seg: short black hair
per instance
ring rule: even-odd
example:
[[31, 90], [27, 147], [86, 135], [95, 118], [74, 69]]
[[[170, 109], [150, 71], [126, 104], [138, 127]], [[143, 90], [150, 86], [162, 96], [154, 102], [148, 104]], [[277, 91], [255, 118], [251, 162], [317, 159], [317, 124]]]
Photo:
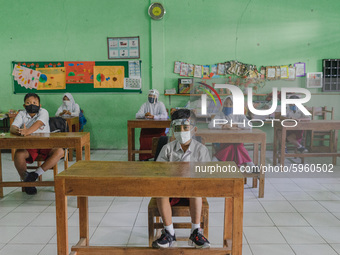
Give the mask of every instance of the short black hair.
[[195, 124], [196, 126], [196, 117], [195, 113], [191, 110], [187, 109], [179, 109], [174, 112], [173, 112], [171, 116], [171, 120], [182, 119], [190, 119], [194, 126]]
[[37, 99], [38, 99], [40, 105], [40, 98], [37, 94], [33, 93], [27, 93], [24, 98], [24, 102], [25, 102], [27, 98], [32, 97], [36, 98]]

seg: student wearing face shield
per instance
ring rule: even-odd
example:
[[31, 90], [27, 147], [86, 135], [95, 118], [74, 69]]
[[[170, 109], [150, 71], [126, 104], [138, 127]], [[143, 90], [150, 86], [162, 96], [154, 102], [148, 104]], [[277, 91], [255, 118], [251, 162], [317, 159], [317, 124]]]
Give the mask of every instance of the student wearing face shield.
[[[144, 103], [136, 114], [136, 119], [168, 119], [168, 114], [166, 110], [165, 106], [163, 102], [158, 101], [159, 96], [159, 92], [155, 89], [151, 89], [148, 94], [148, 101]], [[140, 138], [140, 150], [152, 150], [152, 138], [155, 137], [165, 136], [165, 128], [145, 128], [141, 129]], [[154, 157], [150, 154], [139, 154], [139, 160], [144, 161]]]
[[[286, 141], [292, 143], [296, 148], [298, 152], [303, 153], [307, 153], [308, 151], [301, 143], [304, 131], [302, 130], [287, 130], [286, 137]], [[281, 119], [293, 119], [297, 121], [309, 121], [310, 117], [306, 116], [300, 109], [298, 109], [296, 105], [287, 105], [286, 110], [286, 116], [282, 116]], [[281, 132], [280, 129], [277, 133], [277, 138], [279, 142], [281, 138]], [[291, 95], [288, 99], [297, 99], [300, 97], [296, 95]], [[285, 148], [285, 152], [287, 153], [287, 148]]]
[[[215, 129], [237, 130], [246, 129], [251, 129], [252, 127], [248, 125], [248, 120], [245, 115], [233, 115], [233, 100], [232, 96], [227, 96], [224, 100], [222, 106], [220, 110], [211, 121], [208, 128]], [[242, 143], [227, 143], [223, 144], [213, 144], [216, 152], [212, 160], [215, 161], [233, 161], [239, 166], [243, 165], [252, 167], [253, 171], [258, 171], [258, 168], [254, 164], [251, 159], [248, 152]], [[228, 124], [217, 124], [219, 120], [226, 120]], [[233, 124], [236, 123], [244, 123], [244, 125], [240, 124]]]
[[75, 101], [73, 97], [70, 93], [65, 93], [63, 97], [63, 103], [58, 109], [55, 115], [57, 117], [78, 117], [80, 113], [80, 108], [79, 106]]
[[[163, 146], [163, 147], [156, 161], [160, 161], [167, 162], [172, 161], [195, 162], [207, 162], [211, 161], [210, 155], [208, 150], [204, 145], [192, 138], [197, 130], [195, 125], [196, 119], [195, 114], [191, 111], [187, 109], [181, 109], [174, 112], [171, 117], [172, 120], [171, 127], [174, 134], [175, 140]], [[210, 248], [210, 243], [204, 236], [200, 224], [202, 205], [202, 198], [196, 198], [184, 199], [164, 197], [162, 197], [157, 199], [157, 203], [158, 209], [161, 215], [164, 226], [161, 237], [154, 241], [152, 245], [155, 248], [167, 248], [176, 246], [176, 238], [172, 220], [172, 213], [171, 206], [183, 202], [189, 203], [192, 223], [191, 234], [189, 238], [189, 244], [197, 248]]]

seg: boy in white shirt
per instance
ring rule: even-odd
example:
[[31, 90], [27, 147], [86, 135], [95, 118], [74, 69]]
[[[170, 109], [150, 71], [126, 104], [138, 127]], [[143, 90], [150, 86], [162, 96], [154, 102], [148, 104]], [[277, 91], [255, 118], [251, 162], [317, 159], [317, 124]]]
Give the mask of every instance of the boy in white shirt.
[[[195, 125], [196, 119], [195, 114], [191, 111], [187, 109], [180, 109], [171, 114], [172, 121], [171, 126], [174, 132], [175, 140], [163, 146], [163, 147], [156, 161], [173, 161], [196, 162], [207, 162], [211, 161], [210, 155], [208, 149], [202, 144], [191, 138], [198, 129]], [[155, 248], [167, 248], [176, 246], [176, 237], [172, 222], [172, 214], [171, 205], [177, 204], [169, 200], [169, 197], [157, 198], [158, 209], [161, 215], [164, 226], [161, 237], [153, 242], [152, 246]], [[204, 236], [200, 227], [200, 222], [202, 206], [202, 198], [195, 197], [197, 198], [190, 198], [189, 201], [192, 224], [191, 234], [189, 238], [189, 245], [195, 246], [195, 248], [210, 248], [210, 243]]]
[[[26, 182], [34, 182], [43, 173], [55, 165], [64, 155], [64, 150], [61, 148], [54, 148], [52, 149], [19, 149], [15, 151], [14, 162], [15, 166], [22, 180]], [[40, 99], [38, 95], [34, 93], [25, 94], [24, 103], [25, 110], [19, 112], [10, 128], [10, 132], [15, 135], [27, 136], [33, 133], [50, 133], [49, 120], [49, 116], [47, 110], [41, 108]], [[32, 163], [39, 156], [46, 160], [41, 166], [37, 168], [35, 172], [27, 172], [27, 168], [26, 163]], [[25, 192], [30, 195], [33, 195], [37, 193], [37, 189], [34, 187], [25, 187]]]

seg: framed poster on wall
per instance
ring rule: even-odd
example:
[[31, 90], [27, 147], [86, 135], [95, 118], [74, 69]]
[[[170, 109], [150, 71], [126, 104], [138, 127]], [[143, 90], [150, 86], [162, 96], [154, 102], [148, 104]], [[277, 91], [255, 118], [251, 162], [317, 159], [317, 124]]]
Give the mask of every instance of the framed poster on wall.
[[135, 37], [108, 37], [107, 39], [108, 55], [108, 59], [139, 59], [140, 57], [140, 47], [139, 36]]

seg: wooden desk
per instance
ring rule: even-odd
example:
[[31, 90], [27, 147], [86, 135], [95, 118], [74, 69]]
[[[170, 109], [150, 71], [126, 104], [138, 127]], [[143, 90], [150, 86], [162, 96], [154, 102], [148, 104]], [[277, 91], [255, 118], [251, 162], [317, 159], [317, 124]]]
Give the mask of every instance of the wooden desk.
[[200, 136], [204, 139], [205, 143], [254, 143], [254, 151], [253, 156], [254, 164], [258, 166], [259, 148], [259, 144], [261, 147], [260, 162], [260, 173], [244, 173], [245, 177], [253, 177], [253, 187], [257, 187], [257, 180], [259, 180], [259, 198], [264, 198], [264, 187], [265, 175], [261, 167], [261, 165], [265, 165], [266, 143], [266, 133], [258, 129], [246, 130], [231, 130], [209, 129], [198, 129], [196, 135]]
[[[243, 209], [243, 191], [244, 181], [243, 176], [240, 172], [232, 173], [195, 173], [195, 166], [217, 166], [233, 166], [237, 168], [234, 162], [214, 162], [200, 163], [178, 162], [152, 162], [84, 161], [80, 161], [56, 176], [55, 181], [57, 227], [57, 237], [58, 255], [68, 255], [68, 233], [67, 196], [78, 196], [79, 216], [80, 221], [79, 226], [80, 240], [77, 245], [72, 247], [70, 254], [139, 254], [143, 255], [150, 254], [224, 254], [232, 252], [233, 255], [242, 255]], [[169, 196], [180, 197], [226, 197], [224, 223], [223, 248], [197, 249], [189, 248], [155, 249], [148, 247], [128, 247], [89, 246], [88, 201], [88, 196], [165, 197]], [[227, 239], [232, 239], [232, 247], [231, 242]]]
[[[273, 142], [274, 140], [273, 159], [273, 165], [277, 165], [277, 158], [280, 158], [280, 164], [284, 166], [284, 161], [286, 157], [333, 157], [332, 163], [336, 166], [336, 159], [340, 156], [340, 152], [337, 152], [338, 134], [338, 130], [340, 130], [340, 120], [312, 120], [310, 121], [304, 121], [298, 122], [297, 127], [282, 127], [281, 122], [275, 122], [274, 127], [274, 137]], [[285, 153], [286, 139], [286, 132], [289, 130], [299, 130], [326, 131], [330, 131], [334, 132], [334, 140], [332, 145], [333, 151], [325, 153]], [[281, 154], [277, 156], [277, 148], [278, 144], [277, 137], [277, 132], [281, 129]], [[284, 125], [291, 125], [288, 122]]]
[[[67, 121], [67, 124], [69, 128], [69, 132], [79, 132], [79, 117], [61, 117]], [[70, 148], [69, 151], [69, 161], [73, 161], [73, 148]]]
[[137, 119], [133, 120], [128, 120], [127, 124], [128, 132], [128, 160], [131, 161], [135, 161], [135, 154], [140, 153], [152, 153], [152, 150], [135, 150], [135, 128], [166, 128], [170, 127], [170, 125], [171, 121], [166, 119], [155, 120], [151, 119]]
[[3, 182], [2, 174], [1, 153], [1, 149], [32, 149], [37, 148], [41, 149], [62, 148], [76, 148], [76, 161], [82, 160], [82, 148], [85, 147], [85, 160], [90, 160], [90, 133], [86, 132], [81, 132], [75, 133], [44, 133], [34, 134], [27, 136], [18, 136], [8, 133], [5, 134], [5, 136], [0, 136], [0, 197], [3, 197], [3, 187], [26, 187], [43, 185], [46, 186], [53, 186], [55, 182], [42, 182], [41, 185], [36, 182], [32, 183], [18, 182]]

